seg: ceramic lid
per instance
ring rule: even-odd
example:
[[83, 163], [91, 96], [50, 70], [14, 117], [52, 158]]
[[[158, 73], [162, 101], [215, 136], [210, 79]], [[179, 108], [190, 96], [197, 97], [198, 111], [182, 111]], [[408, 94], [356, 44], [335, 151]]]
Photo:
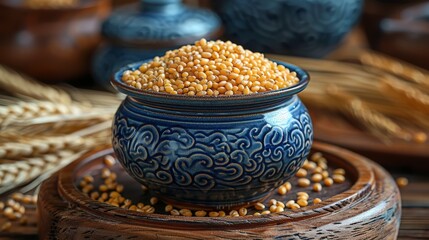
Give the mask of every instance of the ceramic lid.
[[182, 4], [181, 0], [140, 0], [139, 4], [130, 5], [120, 8], [112, 13], [110, 17], [103, 23], [102, 32], [107, 39], [128, 43], [161, 45], [166, 42], [173, 42], [179, 45], [191, 42], [203, 37], [209, 38], [220, 31], [221, 21], [219, 17], [213, 12], [207, 9], [192, 8]]

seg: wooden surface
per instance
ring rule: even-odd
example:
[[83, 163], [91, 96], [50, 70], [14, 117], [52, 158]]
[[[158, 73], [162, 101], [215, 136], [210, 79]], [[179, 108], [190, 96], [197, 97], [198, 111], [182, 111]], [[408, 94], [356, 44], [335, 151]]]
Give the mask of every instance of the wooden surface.
[[[392, 173], [394, 177], [407, 177], [409, 180], [409, 185], [400, 189], [402, 204], [402, 210], [401, 223], [398, 238], [400, 240], [413, 239], [417, 240], [424, 239], [428, 239], [429, 233], [429, 192], [428, 188], [429, 184], [429, 175], [406, 174], [402, 171]], [[19, 224], [14, 223], [14, 225], [10, 232], [6, 232], [0, 233], [0, 239], [35, 239], [37, 236], [37, 221], [35, 211], [35, 209], [27, 209], [27, 213], [29, 217], [30, 224], [24, 227], [20, 227]], [[0, 223], [6, 221], [2, 218], [0, 218]]]
[[[57, 237], [61, 239], [70, 239], [74, 237], [96, 239], [103, 239], [107, 237], [121, 238], [168, 239], [197, 239], [220, 238], [226, 239], [249, 238], [285, 238], [318, 239], [322, 238], [337, 239], [351, 238], [356, 239], [394, 239], [398, 229], [400, 213], [399, 192], [390, 176], [380, 167], [360, 156], [332, 146], [319, 143], [315, 143], [313, 150], [323, 152], [331, 165], [335, 167], [342, 167], [346, 169], [348, 182], [339, 188], [328, 188], [320, 194], [324, 201], [320, 204], [310, 206], [296, 210], [288, 210], [283, 213], [258, 216], [211, 218], [185, 217], [181, 216], [175, 217], [160, 213], [148, 214], [118, 208], [91, 200], [80, 192], [75, 186], [80, 177], [88, 172], [93, 172], [100, 168], [100, 157], [112, 151], [106, 150], [98, 155], [93, 155], [71, 165], [57, 175], [51, 178], [42, 185], [39, 196], [39, 220], [42, 224], [39, 229], [41, 239], [47, 239]], [[133, 188], [134, 182], [125, 178], [118, 181], [125, 181], [126, 186], [135, 194]], [[310, 198], [317, 195], [310, 193]], [[301, 190], [294, 186], [295, 191]]]

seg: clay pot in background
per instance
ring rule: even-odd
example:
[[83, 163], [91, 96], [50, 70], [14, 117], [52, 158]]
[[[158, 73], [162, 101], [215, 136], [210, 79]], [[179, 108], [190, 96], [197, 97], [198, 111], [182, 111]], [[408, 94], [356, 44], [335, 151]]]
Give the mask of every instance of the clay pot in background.
[[[401, 59], [424, 68], [429, 69], [429, 2], [425, 3], [416, 4], [417, 1], [408, 1], [392, 4], [390, 10], [387, 15], [380, 15], [387, 13], [380, 7], [384, 6], [383, 3], [378, 3], [378, 16], [377, 9], [368, 9], [363, 24], [372, 48], [376, 50]], [[368, 21], [373, 19], [373, 22]]]
[[308, 57], [321, 57], [325, 56], [333, 50], [340, 44], [344, 37], [352, 28], [358, 20], [362, 10], [363, 0], [275, 0], [270, 1], [250, 0], [219, 0], [213, 1], [214, 7], [221, 17], [224, 23], [225, 31], [225, 38], [252, 50], [267, 53], [275, 53]]
[[88, 0], [75, 7], [52, 9], [33, 9], [17, 4], [16, 1], [0, 0], [0, 63], [38, 79], [49, 83], [66, 81], [76, 79], [89, 73], [91, 55], [101, 40], [100, 31], [101, 23], [111, 10], [111, 0]]
[[222, 31], [220, 18], [213, 12], [207, 9], [201, 9], [184, 5], [181, 0], [140, 0], [138, 3], [126, 5], [117, 9], [103, 22], [102, 33], [105, 41], [99, 48], [94, 56], [92, 67], [92, 72], [95, 79], [100, 85], [109, 90], [113, 90], [110, 83], [110, 79], [113, 73], [120, 68], [130, 63], [164, 55], [167, 50], [174, 49], [187, 44], [192, 44], [196, 41], [202, 38], [211, 39], [216, 39], [220, 37]]

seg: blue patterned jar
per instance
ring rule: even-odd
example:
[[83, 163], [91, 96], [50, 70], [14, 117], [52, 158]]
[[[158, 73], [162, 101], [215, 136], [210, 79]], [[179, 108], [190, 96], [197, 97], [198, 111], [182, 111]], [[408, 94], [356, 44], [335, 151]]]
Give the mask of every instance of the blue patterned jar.
[[251, 50], [266, 53], [274, 53], [308, 57], [323, 57], [335, 49], [345, 36], [357, 22], [362, 11], [363, 0], [270, 0], [266, 1], [256, 0], [218, 0], [213, 2], [215, 8], [217, 12], [221, 17], [224, 23], [226, 38]]
[[297, 66], [278, 62], [296, 73], [300, 80], [298, 84], [291, 87], [275, 91], [245, 95], [221, 96], [216, 97], [200, 96], [172, 95], [135, 89], [120, 80], [124, 70], [136, 70], [144, 62], [139, 62], [127, 66], [117, 72], [112, 80], [112, 85], [119, 91], [127, 95], [115, 115], [112, 129], [113, 133], [113, 147], [116, 155], [122, 165], [133, 178], [150, 188], [152, 192], [163, 200], [176, 206], [191, 208], [227, 209], [245, 205], [264, 199], [276, 188], [292, 177], [301, 166], [308, 155], [312, 145], [313, 131], [311, 119], [304, 105], [296, 95], [308, 85], [309, 75]]
[[122, 7], [113, 12], [109, 18], [105, 20], [102, 26], [102, 34], [106, 41], [97, 51], [94, 56], [92, 66], [93, 77], [101, 85], [111, 90], [111, 86], [108, 80], [114, 72], [124, 65], [144, 59], [150, 59], [156, 56], [163, 56], [167, 50], [175, 49], [180, 46], [193, 43], [201, 38], [212, 39], [216, 39], [222, 34], [221, 22], [220, 18], [213, 12], [209, 10], [188, 7], [182, 4], [181, 0], [140, 0], [140, 4], [133, 4]]

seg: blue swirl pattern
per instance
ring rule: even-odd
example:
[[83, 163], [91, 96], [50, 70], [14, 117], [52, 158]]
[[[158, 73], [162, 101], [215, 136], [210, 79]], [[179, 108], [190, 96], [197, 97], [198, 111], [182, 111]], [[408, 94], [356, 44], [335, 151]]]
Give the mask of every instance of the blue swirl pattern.
[[363, 0], [271, 0], [267, 1], [253, 0], [221, 0], [215, 2], [215, 6], [225, 25], [227, 38], [252, 50], [267, 53], [278, 53], [309, 57], [321, 57], [333, 50], [356, 23], [362, 10]]
[[[117, 111], [113, 126], [113, 147], [118, 158], [126, 170], [136, 179], [162, 197], [178, 201], [202, 205], [217, 206], [221, 203], [241, 204], [262, 198], [270, 191], [282, 184], [298, 170], [309, 153], [313, 139], [312, 123], [307, 111], [296, 95], [290, 102], [269, 113], [247, 114], [237, 114], [219, 117], [209, 114], [205, 116], [189, 113], [180, 114], [173, 110], [157, 110], [137, 103], [128, 97]], [[275, 115], [292, 116], [283, 121], [276, 120]]]

